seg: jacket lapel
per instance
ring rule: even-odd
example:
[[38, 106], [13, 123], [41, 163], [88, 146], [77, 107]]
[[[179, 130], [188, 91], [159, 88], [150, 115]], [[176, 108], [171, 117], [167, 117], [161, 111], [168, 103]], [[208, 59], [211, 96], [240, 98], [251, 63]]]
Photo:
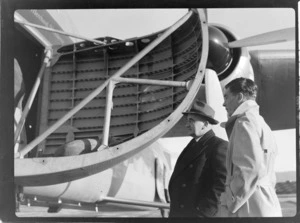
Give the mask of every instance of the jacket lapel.
[[180, 175], [181, 172], [186, 168], [197, 158], [204, 152], [209, 145], [208, 143], [210, 138], [211, 139], [214, 135], [215, 136], [214, 132], [211, 130], [208, 132], [197, 142], [194, 139], [188, 144], [180, 155], [177, 161], [175, 166], [174, 171], [170, 180], [170, 182], [176, 178], [176, 176]]
[[233, 128], [234, 125], [236, 120], [238, 117], [238, 115], [237, 115], [230, 117], [228, 121], [226, 123], [225, 127], [228, 139], [230, 138]]

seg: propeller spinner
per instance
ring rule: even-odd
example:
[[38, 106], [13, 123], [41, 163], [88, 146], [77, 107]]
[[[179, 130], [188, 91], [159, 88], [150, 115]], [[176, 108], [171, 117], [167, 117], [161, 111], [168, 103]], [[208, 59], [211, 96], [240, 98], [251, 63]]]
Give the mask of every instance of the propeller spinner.
[[291, 41], [295, 40], [295, 27], [278, 30], [257, 35], [238, 40], [233, 41], [229, 40], [225, 33], [222, 30], [215, 26], [209, 25], [209, 51], [207, 64], [207, 68], [214, 70], [219, 77], [223, 73], [229, 68], [232, 63], [234, 55], [233, 50], [235, 48], [239, 48], [253, 46], [270, 44]]
[[232, 56], [232, 51], [228, 46], [228, 39], [224, 33], [221, 30], [214, 26], [209, 26], [209, 51], [207, 63], [207, 68], [214, 70], [218, 75], [220, 75], [226, 71], [230, 65], [232, 61], [233, 57]]

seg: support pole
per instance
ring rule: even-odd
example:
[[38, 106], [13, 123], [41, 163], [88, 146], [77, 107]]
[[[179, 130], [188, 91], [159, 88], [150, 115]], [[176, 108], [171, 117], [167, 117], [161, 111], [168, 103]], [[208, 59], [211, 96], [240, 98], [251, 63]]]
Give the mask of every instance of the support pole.
[[102, 145], [104, 146], [108, 146], [109, 132], [111, 116], [111, 111], [113, 108], [113, 92], [115, 85], [114, 81], [110, 81], [107, 87], [106, 105], [105, 114], [105, 118], [104, 122], [103, 131]]
[[17, 126], [16, 131], [14, 137], [14, 143], [15, 145], [17, 141], [23, 128], [28, 114], [39, 87], [43, 76], [45, 72], [44, 72], [47, 66], [49, 66], [49, 63], [52, 57], [52, 50], [50, 49], [49, 48], [46, 52], [45, 57], [43, 61], [42, 65], [39, 72], [35, 83], [27, 101], [23, 112], [20, 120]]
[[100, 202], [108, 202], [120, 204], [132, 205], [141, 206], [150, 207], [166, 209], [170, 209], [170, 204], [166, 203], [156, 202], [151, 202], [135, 200], [124, 199], [111, 197], [101, 197], [100, 200]]
[[121, 78], [114, 78], [113, 80], [117, 82], [128, 83], [140, 84], [153, 85], [167, 86], [174, 87], [188, 87], [188, 82], [176, 81], [157, 80], [145, 79], [129, 78], [125, 78], [119, 77]]
[[22, 24], [26, 26], [35, 27], [33, 28], [41, 29], [47, 31], [56, 33], [61, 34], [66, 36], [70, 36], [75, 38], [85, 40], [91, 42], [93, 42], [97, 44], [105, 45], [107, 43], [97, 40], [88, 38], [80, 35], [67, 32], [54, 29], [39, 25], [38, 25], [31, 23], [20, 21], [16, 19], [14, 21], [20, 24]]
[[57, 129], [82, 108], [99, 94], [109, 83], [111, 79], [119, 77], [122, 75], [142, 58], [159, 44], [170, 35], [183, 24], [186, 22], [193, 13], [193, 11], [191, 10], [172, 26], [170, 27], [140, 52], [129, 61], [121, 68], [109, 79], [107, 80], [84, 99], [76, 106], [55, 123], [50, 127], [46, 131], [36, 138], [25, 147], [21, 150], [19, 154], [21, 158], [25, 155], [46, 138]]

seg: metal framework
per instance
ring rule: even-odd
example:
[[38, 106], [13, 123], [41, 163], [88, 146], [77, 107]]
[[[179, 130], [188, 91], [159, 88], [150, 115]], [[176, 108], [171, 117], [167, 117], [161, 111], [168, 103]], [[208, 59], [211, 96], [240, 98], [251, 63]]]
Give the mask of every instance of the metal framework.
[[[187, 14], [172, 26], [167, 29], [130, 60], [120, 69], [106, 80], [91, 93], [39, 136], [27, 145], [24, 149], [20, 151], [20, 157], [23, 157], [30, 151], [46, 139], [49, 135], [55, 131], [105, 89], [106, 89], [105, 122], [103, 130], [102, 148], [107, 148], [110, 128], [110, 121], [112, 106], [113, 91], [116, 82], [127, 83], [136, 83], [140, 84], [169, 86], [186, 88], [188, 86], [189, 90], [182, 101], [174, 111], [162, 121], [154, 127], [132, 139], [117, 145], [109, 147], [109, 149], [102, 149], [97, 152], [81, 155], [69, 157], [28, 158], [24, 159], [15, 159], [15, 178], [17, 183], [21, 185], [47, 185], [75, 180], [108, 169], [121, 162], [149, 146], [156, 140], [170, 130], [182, 117], [182, 112], [187, 110], [194, 99], [201, 85], [204, 76], [206, 63], [208, 54], [208, 30], [203, 11], [190, 10]], [[199, 15], [202, 41], [201, 42], [201, 53], [199, 56], [200, 62], [193, 82], [185, 81], [153, 80], [130, 78], [126, 78], [120, 77], [152, 50], [175, 31], [179, 28], [195, 13]]]

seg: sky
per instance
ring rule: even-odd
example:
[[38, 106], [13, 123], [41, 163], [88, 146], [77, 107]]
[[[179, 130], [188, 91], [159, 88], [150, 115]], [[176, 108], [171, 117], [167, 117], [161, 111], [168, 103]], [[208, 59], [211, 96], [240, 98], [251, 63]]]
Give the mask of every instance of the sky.
[[[74, 23], [73, 28], [68, 23], [66, 29], [72, 28], [73, 31], [90, 38], [94, 38], [106, 36], [111, 36], [117, 38], [124, 39], [133, 37], [137, 37], [152, 33], [168, 27], [177, 21], [182, 16], [187, 13], [187, 9], [100, 9], [92, 9], [90, 10], [63, 10]], [[293, 9], [263, 8], [249, 9], [242, 8], [236, 9], [221, 9], [208, 9], [208, 22], [226, 25], [240, 38], [243, 38], [262, 33], [295, 26], [295, 13]], [[292, 49], [296, 45], [292, 42], [275, 44], [254, 47], [250, 49], [264, 49], [273, 48]]]
[[[62, 10], [64, 15], [67, 15], [66, 22], [69, 18], [73, 21], [72, 25], [66, 23], [65, 29], [71, 32], [76, 33], [91, 38], [109, 36], [121, 39], [143, 36], [166, 28], [173, 24], [182, 16], [187, 13], [187, 9], [116, 9], [93, 9], [89, 10]], [[270, 9], [256, 8], [248, 9], [243, 8], [239, 9], [208, 9], [208, 22], [212, 24], [221, 24], [227, 26], [239, 39], [283, 28], [295, 27], [295, 12], [291, 9]], [[276, 131], [274, 133], [279, 149], [279, 157], [276, 163], [275, 170], [279, 172], [286, 171], [295, 171], [296, 167], [296, 132], [294, 128], [293, 130]], [[180, 138], [164, 139], [160, 140], [163, 145], [175, 155], [173, 161], [175, 162], [177, 156], [191, 138], [188, 137]], [[267, 49], [295, 49], [295, 42], [284, 42], [286, 43], [273, 44], [253, 47], [249, 47], [248, 50]]]

